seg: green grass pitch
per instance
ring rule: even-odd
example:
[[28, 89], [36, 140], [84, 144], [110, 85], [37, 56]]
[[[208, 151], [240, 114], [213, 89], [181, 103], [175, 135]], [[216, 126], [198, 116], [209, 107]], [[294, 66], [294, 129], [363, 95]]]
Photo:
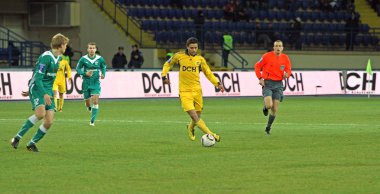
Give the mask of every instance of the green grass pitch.
[[209, 128], [222, 136], [221, 142], [210, 148], [202, 147], [200, 141], [201, 131], [196, 129], [197, 140], [192, 142], [188, 139], [185, 127], [190, 118], [181, 109], [178, 99], [114, 100], [101, 100], [99, 117], [95, 127], [89, 126], [89, 114], [85, 109], [83, 101], [65, 101], [63, 113], [56, 113], [54, 125], [43, 139], [38, 143], [39, 153], [26, 152], [25, 145], [36, 131], [36, 126], [30, 130], [20, 142], [19, 149], [15, 150], [9, 145], [10, 141], [26, 118], [32, 114], [30, 102], [0, 102], [0, 193], [293, 193], [378, 193], [380, 189], [380, 99], [375, 97], [288, 97], [280, 105], [279, 113], [272, 128], [272, 135], [268, 136], [264, 133], [267, 118], [262, 115], [262, 98], [207, 98], [202, 116]]

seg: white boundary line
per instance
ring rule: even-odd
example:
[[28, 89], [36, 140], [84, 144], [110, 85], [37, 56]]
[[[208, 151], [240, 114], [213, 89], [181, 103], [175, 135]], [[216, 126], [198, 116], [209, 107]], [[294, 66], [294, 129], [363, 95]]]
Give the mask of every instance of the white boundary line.
[[[291, 123], [277, 122], [274, 124], [279, 125], [300, 126], [338, 126], [355, 127], [359, 127], [361, 126], [366, 127], [380, 127], [380, 124], [369, 124], [347, 123], [335, 123], [331, 124], [327, 123]], [[152, 123], [157, 124], [155, 123], [177, 124], [185, 124], [189, 122], [185, 121], [165, 121], [143, 120], [116, 120], [100, 119], [95, 122], [102, 122], [123, 123]], [[208, 121], [207, 124], [226, 125], [230, 124], [233, 125], [264, 125], [267, 123], [253, 122], [246, 122], [248, 123], [242, 122], [212, 122]], [[55, 119], [55, 122], [62, 123], [60, 122], [81, 123], [87, 123], [89, 119], [63, 119]], [[26, 120], [24, 119], [18, 119], [4, 118], [0, 118], [0, 123], [13, 122], [21, 122]]]

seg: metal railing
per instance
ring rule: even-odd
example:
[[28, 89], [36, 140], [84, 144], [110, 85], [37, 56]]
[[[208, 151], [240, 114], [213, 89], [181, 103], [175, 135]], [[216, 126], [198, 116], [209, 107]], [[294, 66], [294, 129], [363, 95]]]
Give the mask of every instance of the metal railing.
[[50, 49], [40, 41], [28, 41], [23, 37], [3, 26], [0, 26], [0, 62], [8, 65], [14, 67], [30, 67], [34, 65], [39, 55], [43, 52]]

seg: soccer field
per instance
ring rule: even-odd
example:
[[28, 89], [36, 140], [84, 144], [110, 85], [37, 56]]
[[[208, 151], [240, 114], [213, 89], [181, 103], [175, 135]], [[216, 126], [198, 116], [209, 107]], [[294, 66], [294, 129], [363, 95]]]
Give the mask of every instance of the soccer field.
[[56, 113], [55, 123], [45, 137], [38, 143], [39, 153], [32, 153], [25, 150], [25, 145], [36, 131], [36, 127], [32, 128], [20, 142], [19, 149], [14, 150], [9, 143], [27, 117], [32, 114], [30, 102], [0, 102], [0, 193], [378, 193], [380, 189], [380, 97], [287, 97], [280, 107], [278, 115], [272, 127], [272, 134], [268, 137], [264, 132], [267, 118], [262, 115], [262, 98], [207, 98], [202, 116], [209, 128], [222, 136], [221, 142], [210, 148], [202, 147], [200, 141], [201, 131], [196, 129], [197, 140], [193, 142], [188, 139], [185, 127], [189, 119], [180, 106], [178, 99], [126, 100], [100, 100], [98, 120], [95, 127], [89, 126], [89, 114], [86, 110], [83, 101], [65, 101], [63, 113]]

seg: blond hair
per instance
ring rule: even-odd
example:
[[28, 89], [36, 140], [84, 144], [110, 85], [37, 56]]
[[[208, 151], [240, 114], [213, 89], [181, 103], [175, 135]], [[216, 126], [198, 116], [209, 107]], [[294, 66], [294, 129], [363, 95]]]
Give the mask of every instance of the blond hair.
[[279, 42], [277, 43], [282, 43], [283, 45], [283, 41], [281, 40], [277, 40], [273, 43]]
[[60, 48], [63, 44], [68, 44], [69, 42], [69, 38], [68, 38], [60, 33], [59, 33], [55, 35], [54, 35], [51, 40], [51, 47], [52, 49], [56, 49]]
[[96, 43], [94, 42], [90, 42], [89, 41], [88, 46], [91, 45], [97, 46], [96, 45]]

